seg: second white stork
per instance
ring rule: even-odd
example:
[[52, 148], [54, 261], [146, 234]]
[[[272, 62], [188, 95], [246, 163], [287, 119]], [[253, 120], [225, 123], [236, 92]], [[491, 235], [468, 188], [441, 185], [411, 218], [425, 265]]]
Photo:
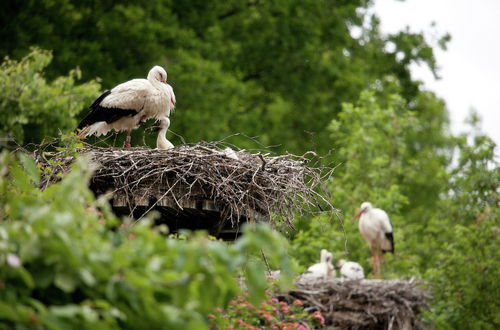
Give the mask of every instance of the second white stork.
[[113, 129], [117, 131], [127, 131], [127, 137], [125, 143], [125, 147], [130, 147], [131, 130], [136, 128], [148, 119], [153, 118], [159, 119], [169, 117], [170, 112], [175, 106], [176, 100], [172, 88], [167, 82], [167, 74], [164, 68], [155, 65], [148, 73], [147, 79], [133, 79], [118, 85], [112, 89], [103, 93], [100, 97], [96, 99], [90, 107], [91, 111], [87, 115], [78, 125], [78, 129], [80, 129], [79, 138], [84, 138], [91, 135], [104, 135]]
[[367, 202], [362, 203], [359, 211], [358, 211], [353, 219], [359, 218], [359, 230], [370, 248], [373, 259], [373, 269], [374, 275], [381, 275], [380, 262], [380, 258], [383, 257], [381, 253], [386, 252], [394, 253], [394, 243], [392, 226], [388, 216], [384, 210], [377, 208], [373, 208], [371, 203]]

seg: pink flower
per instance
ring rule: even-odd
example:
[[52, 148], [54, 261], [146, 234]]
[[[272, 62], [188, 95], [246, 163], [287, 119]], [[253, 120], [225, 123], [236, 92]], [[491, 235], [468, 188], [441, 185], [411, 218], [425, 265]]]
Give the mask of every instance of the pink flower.
[[19, 257], [15, 254], [11, 253], [8, 253], [6, 258], [7, 262], [8, 265], [14, 268], [17, 268], [21, 266], [21, 261]]
[[271, 323], [273, 321], [273, 317], [268, 313], [267, 312], [263, 312], [261, 315], [265, 320]]
[[296, 306], [302, 306], [303, 304], [304, 303], [300, 300], [296, 299], [295, 301], [294, 299], [293, 305]]
[[317, 311], [312, 314], [313, 319], [314, 318], [316, 319], [321, 323], [319, 324], [323, 325], [325, 324], [325, 320], [320, 311]]
[[278, 299], [276, 298], [271, 298], [269, 301], [270, 304], [275, 304], [279, 303]]
[[289, 310], [288, 306], [284, 305], [282, 306], [281, 307], [281, 311], [284, 313], [288, 313], [289, 311]]

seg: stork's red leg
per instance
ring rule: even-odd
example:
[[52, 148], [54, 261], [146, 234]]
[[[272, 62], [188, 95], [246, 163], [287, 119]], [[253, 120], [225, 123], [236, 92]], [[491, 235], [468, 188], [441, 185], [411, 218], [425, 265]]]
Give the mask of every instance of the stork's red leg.
[[381, 259], [383, 262], [383, 255], [380, 248], [378, 248], [377, 251], [377, 255], [378, 255], [377, 259], [378, 263], [378, 270], [379, 278], [382, 279], [382, 268]]
[[380, 278], [380, 267], [379, 256], [375, 250], [375, 257], [374, 255], [375, 263], [375, 272], [376, 278]]
[[129, 129], [127, 132], [126, 141], [125, 139], [124, 146], [126, 148], [130, 148], [131, 146], [131, 134], [132, 130]]
[[372, 246], [371, 251], [371, 252], [373, 259], [373, 277], [376, 277], [377, 271], [377, 256], [375, 252], [375, 250]]

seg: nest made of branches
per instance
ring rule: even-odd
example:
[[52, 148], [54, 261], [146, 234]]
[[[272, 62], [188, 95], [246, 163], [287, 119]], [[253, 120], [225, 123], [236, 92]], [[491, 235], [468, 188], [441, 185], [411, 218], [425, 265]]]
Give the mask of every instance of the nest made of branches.
[[[333, 169], [320, 165], [316, 153], [310, 152], [300, 156], [290, 154], [274, 156], [267, 152], [250, 152], [243, 150], [233, 152], [238, 159], [230, 158], [218, 143], [201, 143], [193, 145], [184, 145], [168, 150], [159, 150], [144, 148], [101, 148], [88, 145], [84, 148], [76, 151], [80, 154], [87, 154], [96, 168], [91, 181], [91, 189], [98, 193], [112, 192], [135, 196], [140, 195], [146, 198], [158, 196], [172, 198], [176, 201], [187, 198], [206, 198], [214, 201], [224, 218], [230, 219], [234, 224], [251, 209], [265, 215], [276, 215], [290, 224], [295, 213], [332, 209], [324, 182], [331, 177]], [[35, 158], [42, 167], [52, 167], [41, 183], [46, 186], [60, 179], [58, 173], [68, 171], [75, 158], [65, 152], [44, 152], [40, 149], [35, 152]]]
[[418, 288], [419, 282], [414, 280], [363, 280], [359, 281], [351, 280], [312, 280], [308, 279], [298, 281], [295, 289], [287, 293], [284, 298], [291, 303], [297, 298], [303, 301], [305, 309], [310, 312], [320, 311], [325, 319], [325, 325], [330, 329], [422, 329], [425, 327], [417, 316], [429, 307], [427, 301], [431, 298], [426, 291]]

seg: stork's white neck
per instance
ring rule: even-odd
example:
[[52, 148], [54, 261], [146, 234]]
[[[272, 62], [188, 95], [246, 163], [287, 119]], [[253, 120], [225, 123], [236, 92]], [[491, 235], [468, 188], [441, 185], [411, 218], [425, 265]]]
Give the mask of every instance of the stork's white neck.
[[166, 134], [170, 125], [170, 121], [167, 117], [161, 120], [165, 122], [163, 123], [162, 124], [161, 129], [158, 134], [157, 139], [157, 149], [164, 150], [174, 148], [174, 145], [167, 139], [166, 138]]

